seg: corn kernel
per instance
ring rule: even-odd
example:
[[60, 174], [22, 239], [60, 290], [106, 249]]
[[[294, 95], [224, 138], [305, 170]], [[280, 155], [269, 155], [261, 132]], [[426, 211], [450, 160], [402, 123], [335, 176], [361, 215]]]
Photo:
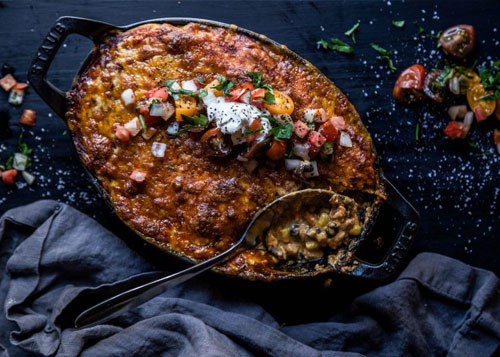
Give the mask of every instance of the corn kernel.
[[318, 220], [318, 225], [320, 228], [324, 228], [328, 223], [329, 219], [329, 215], [327, 213], [323, 212], [320, 216]]
[[356, 236], [360, 234], [361, 232], [361, 226], [359, 225], [355, 225], [349, 232], [350, 235]]

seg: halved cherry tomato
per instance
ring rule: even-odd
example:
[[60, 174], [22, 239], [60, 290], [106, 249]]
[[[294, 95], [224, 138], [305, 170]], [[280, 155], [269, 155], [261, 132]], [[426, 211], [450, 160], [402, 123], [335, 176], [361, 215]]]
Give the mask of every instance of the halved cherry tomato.
[[28, 84], [26, 83], [17, 83], [14, 88], [14, 89], [19, 90], [24, 90], [28, 88]]
[[201, 142], [207, 146], [209, 150], [209, 154], [213, 156], [227, 156], [231, 151], [231, 147], [227, 144], [225, 139], [221, 131], [217, 128], [212, 128], [207, 131], [203, 134], [201, 138]]
[[302, 121], [299, 120], [294, 123], [294, 129], [293, 129], [296, 136], [300, 138], [304, 138], [308, 133], [311, 130], [307, 124]]
[[197, 104], [196, 99], [191, 96], [185, 95], [179, 95], [178, 100], [175, 101], [176, 111], [175, 110], [176, 120], [179, 121], [183, 121], [182, 116], [183, 114], [187, 116], [194, 116], [197, 112]]
[[270, 148], [267, 150], [266, 155], [267, 158], [273, 161], [277, 161], [278, 160], [284, 156], [287, 150], [287, 142], [283, 140], [278, 140], [274, 139], [272, 144]]
[[321, 148], [321, 146], [325, 143], [327, 139], [320, 133], [317, 131], [311, 131], [308, 136], [308, 140], [313, 148]]
[[445, 30], [441, 36], [439, 41], [445, 53], [459, 59], [463, 59], [466, 57], [474, 50], [476, 41], [475, 36], [475, 31], [473, 26], [467, 25], [456, 25]]
[[419, 64], [415, 64], [403, 71], [398, 78], [394, 87], [393, 92], [393, 96], [398, 102], [405, 103], [409, 104], [421, 100], [426, 96], [420, 91], [422, 90], [425, 76], [425, 68]]
[[289, 96], [284, 93], [277, 90], [274, 90], [273, 92], [275, 100], [274, 104], [266, 103], [265, 102], [264, 106], [271, 114], [275, 115], [286, 114], [291, 115], [294, 110], [294, 102]]
[[436, 102], [441, 103], [444, 101], [446, 94], [447, 84], [441, 83], [436, 79], [443, 73], [440, 71], [433, 71], [425, 77], [423, 89], [424, 93], [430, 98]]
[[[255, 118], [250, 125], [249, 128], [250, 131], [254, 131], [259, 129], [262, 128], [262, 123], [261, 118]], [[245, 138], [248, 144], [252, 142], [261, 135], [261, 132], [259, 131], [252, 134], [246, 136]]]
[[146, 177], [146, 173], [143, 172], [139, 170], [134, 170], [131, 174], [129, 178], [138, 183], [142, 183], [145, 181]]
[[320, 128], [320, 133], [329, 141], [335, 141], [339, 136], [339, 132], [334, 123], [332, 119], [330, 119], [324, 123]]
[[444, 133], [449, 137], [453, 139], [461, 138], [459, 139], [461, 139], [466, 137], [468, 130], [465, 125], [461, 122], [455, 121], [450, 121], [445, 129], [444, 128]]
[[231, 101], [233, 102], [240, 101], [241, 97], [248, 91], [250, 91], [254, 90], [254, 88], [253, 83], [249, 82], [247, 82], [234, 88], [229, 92], [231, 96], [226, 98], [226, 101]]
[[35, 110], [25, 109], [22, 114], [19, 122], [24, 125], [31, 126], [31, 127], [35, 126], [36, 114]]
[[131, 137], [131, 134], [129, 130], [122, 125], [119, 124], [115, 126], [115, 136], [121, 141], [129, 141]]
[[258, 88], [258, 89], [253, 90], [251, 94], [251, 99], [250, 103], [253, 105], [261, 108], [264, 107], [264, 103], [260, 100], [263, 99], [265, 97], [266, 89], [262, 88]]
[[210, 90], [213, 92], [215, 96], [223, 96], [223, 92], [224, 91], [214, 88], [220, 84], [218, 80], [219, 79], [216, 79], [214, 80], [205, 86], [205, 89]]
[[463, 67], [457, 67], [458, 69], [458, 73], [457, 73], [453, 76], [458, 76], [460, 85], [460, 93], [465, 95], [467, 91], [476, 84], [481, 82], [481, 80], [478, 74], [473, 70], [469, 68]]
[[14, 183], [14, 179], [17, 175], [18, 174], [17, 170], [13, 169], [12, 169], [10, 170], [9, 170], [1, 172], [1, 176], [4, 183], [8, 185], [12, 185]]
[[161, 99], [162, 102], [165, 102], [168, 98], [169, 93], [166, 87], [158, 87], [153, 89], [152, 89], [145, 94], [146, 98], [157, 98]]
[[[493, 94], [493, 92], [485, 90], [482, 84], [475, 84], [467, 93], [467, 100], [470, 107], [476, 115], [476, 120], [480, 121], [484, 120], [492, 114], [493, 114], [495, 110], [496, 104], [495, 100], [481, 100], [482, 97]], [[481, 107], [481, 109], [477, 109], [477, 107]]]

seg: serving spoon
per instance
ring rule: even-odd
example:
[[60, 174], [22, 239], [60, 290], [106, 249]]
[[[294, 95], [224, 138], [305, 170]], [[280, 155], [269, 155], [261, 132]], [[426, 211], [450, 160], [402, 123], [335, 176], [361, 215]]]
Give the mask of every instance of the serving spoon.
[[343, 196], [330, 190], [316, 189], [306, 189], [287, 194], [275, 200], [256, 213], [237, 242], [224, 252], [212, 258], [176, 273], [169, 275], [163, 272], [156, 272], [136, 275], [121, 283], [112, 286], [104, 285], [91, 291], [92, 296], [98, 296], [104, 294], [111, 297], [88, 308], [78, 315], [74, 322], [75, 329], [93, 326], [110, 320], [168, 290], [210, 269], [234, 255], [235, 251], [245, 243], [248, 248], [255, 247], [260, 240], [261, 234], [267, 231], [276, 217], [276, 212], [286, 211], [278, 208], [283, 205], [289, 205], [292, 201], [299, 200], [306, 203], [315, 203], [326, 205], [333, 195]]

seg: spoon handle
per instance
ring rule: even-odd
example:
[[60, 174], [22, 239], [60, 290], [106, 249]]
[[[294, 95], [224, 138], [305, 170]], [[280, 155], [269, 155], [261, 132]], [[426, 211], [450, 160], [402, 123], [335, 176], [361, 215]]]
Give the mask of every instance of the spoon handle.
[[[152, 273], [148, 275], [141, 274], [128, 280], [123, 286], [117, 286], [113, 296], [85, 310], [76, 317], [74, 324], [75, 328], [81, 328], [93, 326], [110, 320], [128, 311], [134, 307], [138, 306], [169, 289], [182, 283], [213, 267], [226, 258], [238, 248], [245, 239], [242, 238], [228, 250], [208, 260], [176, 273], [158, 278], [158, 274]], [[103, 293], [109, 293], [110, 286], [103, 286], [92, 291], [92, 295], [99, 295]], [[129, 286], [134, 286], [134, 282], [141, 284], [131, 288]], [[149, 277], [154, 280], [145, 283]]]

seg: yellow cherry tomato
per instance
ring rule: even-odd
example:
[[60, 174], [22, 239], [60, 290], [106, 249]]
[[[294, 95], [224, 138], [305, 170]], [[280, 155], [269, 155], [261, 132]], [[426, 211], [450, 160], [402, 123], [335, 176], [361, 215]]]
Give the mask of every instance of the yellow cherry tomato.
[[210, 90], [214, 93], [215, 96], [222, 96], [223, 94], [223, 92], [224, 91], [213, 88], [220, 84], [218, 80], [219, 79], [216, 79], [214, 80], [205, 86], [205, 89]]
[[500, 98], [498, 98], [496, 102], [496, 107], [495, 114], [498, 120], [500, 120]]
[[282, 114], [286, 114], [291, 115], [294, 110], [294, 104], [292, 99], [287, 95], [279, 91], [274, 90], [275, 103], [271, 104], [265, 103], [264, 106], [271, 114], [275, 115]]
[[496, 104], [495, 100], [481, 100], [480, 98], [488, 95], [492, 95], [494, 93], [491, 91], [486, 91], [483, 86], [483, 85], [478, 83], [471, 87], [467, 92], [467, 100], [470, 107], [475, 112], [475, 108], [479, 106], [482, 108], [486, 117], [490, 116], [495, 110]]
[[460, 67], [460, 72], [454, 75], [459, 77], [460, 85], [460, 89], [461, 93], [465, 94], [466, 93], [468, 89], [481, 82], [481, 80], [477, 73], [473, 70], [468, 68]]
[[195, 98], [191, 96], [185, 95], [179, 95], [179, 99], [175, 100], [176, 113], [175, 111], [177, 121], [183, 121], [182, 116], [183, 114], [189, 116], [194, 116], [197, 112], [197, 103]]

